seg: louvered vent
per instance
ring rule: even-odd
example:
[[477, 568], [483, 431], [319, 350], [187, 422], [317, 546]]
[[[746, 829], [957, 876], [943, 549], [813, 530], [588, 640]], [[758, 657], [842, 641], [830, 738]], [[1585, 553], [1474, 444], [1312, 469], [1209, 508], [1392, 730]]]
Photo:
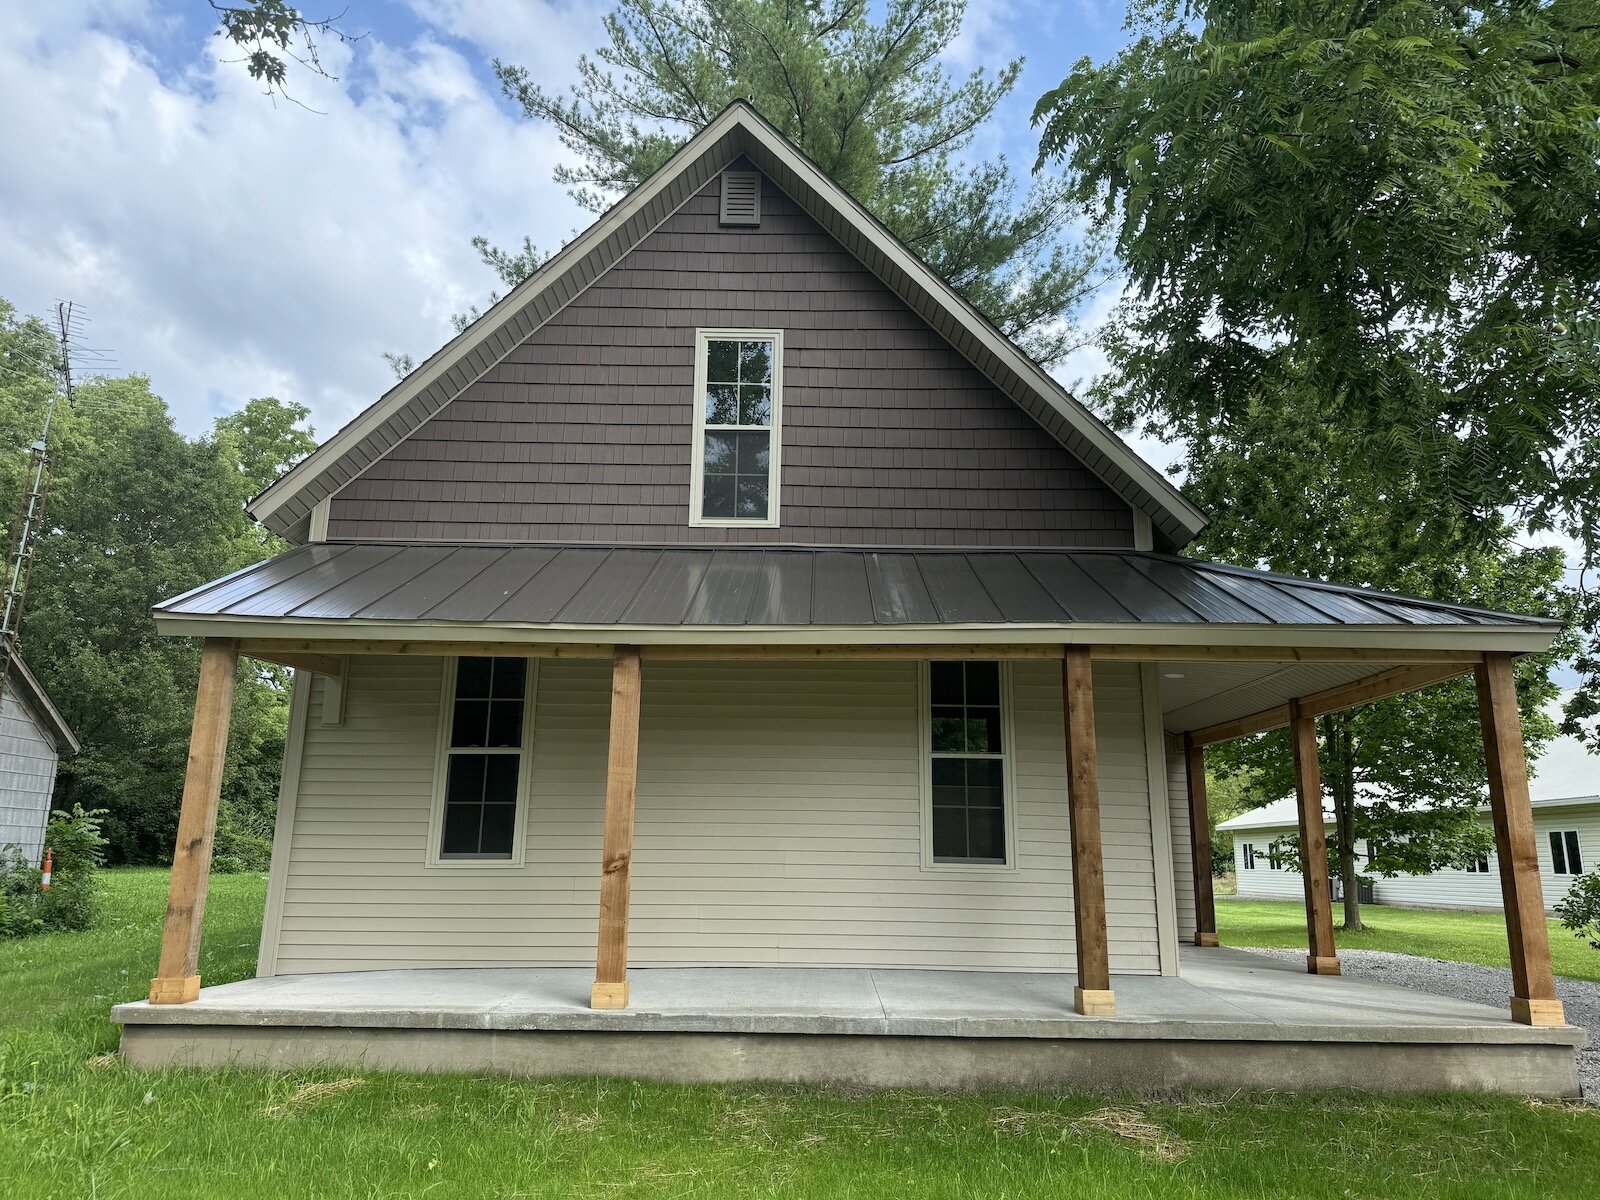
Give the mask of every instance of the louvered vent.
[[757, 172], [723, 171], [722, 178], [720, 223], [724, 225], [755, 226], [760, 225], [760, 176]]

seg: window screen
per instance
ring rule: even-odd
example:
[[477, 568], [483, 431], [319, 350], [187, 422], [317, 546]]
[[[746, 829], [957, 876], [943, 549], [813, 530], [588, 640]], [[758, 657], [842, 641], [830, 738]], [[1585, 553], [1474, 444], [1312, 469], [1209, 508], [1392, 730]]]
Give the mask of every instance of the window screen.
[[1579, 875], [1584, 872], [1578, 835], [1577, 831], [1550, 831], [1549, 835], [1553, 864], [1553, 872], [1558, 875]]
[[528, 674], [526, 658], [463, 657], [458, 660], [447, 749], [443, 825], [440, 841], [441, 859], [508, 859], [513, 857]]
[[1009, 748], [1003, 744], [1000, 664], [992, 662], [934, 662], [929, 667], [932, 764], [932, 858], [937, 863], [1006, 864], [1005, 806], [1005, 756]]
[[773, 422], [775, 375], [779, 367], [772, 338], [706, 337], [702, 344], [705, 391], [700, 400], [703, 438], [700, 519], [767, 521], [772, 513]]

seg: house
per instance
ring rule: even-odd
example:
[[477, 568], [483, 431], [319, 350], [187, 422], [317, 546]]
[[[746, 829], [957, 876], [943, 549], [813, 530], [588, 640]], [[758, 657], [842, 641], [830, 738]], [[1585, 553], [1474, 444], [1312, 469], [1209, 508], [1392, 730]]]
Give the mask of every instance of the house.
[[[1475, 673], [1508, 855], [1510, 912], [1542, 911], [1510, 661], [1549, 647], [1559, 624], [1180, 558], [1205, 517], [748, 106], [736, 102], [518, 288], [254, 500], [252, 515], [296, 548], [157, 606], [161, 631], [205, 641], [162, 957], [147, 1001], [117, 1006], [125, 1056], [137, 1063], [371, 1066], [947, 1086], [1336, 1086], [1353, 1080], [1568, 1094], [1576, 1087], [1571, 1029], [1554, 994], [1543, 923], [1507, 923], [1519, 981], [1508, 1012], [1340, 979], [1325, 875], [1308, 880], [1308, 957], [1302, 971], [1215, 944], [1202, 768], [1206, 744], [1286, 724], [1300, 734], [1300, 779], [1318, 793], [1312, 722], [1322, 712]], [[295, 667], [289, 738], [257, 979], [201, 989], [200, 930], [232, 681], [240, 655]]]
[[3, 681], [0, 685], [0, 852], [12, 847], [30, 867], [41, 865], [59, 760], [76, 754], [81, 749], [75, 736], [21, 656], [14, 648], [6, 658]]
[[[1600, 759], [1579, 737], [1559, 736], [1551, 740], [1535, 764], [1530, 784], [1534, 845], [1545, 905], [1550, 908], [1563, 899], [1573, 880], [1600, 862]], [[1218, 829], [1232, 834], [1237, 893], [1241, 898], [1299, 898], [1303, 889], [1301, 877], [1275, 848], [1281, 840], [1298, 836], [1296, 801], [1291, 798], [1278, 800], [1218, 824]], [[1497, 855], [1492, 851], [1475, 862], [1422, 875], [1403, 874], [1392, 878], [1372, 877], [1373, 898], [1376, 903], [1446, 908], [1500, 909], [1501, 905]], [[1325, 828], [1332, 832], [1334, 823], [1330, 808], [1326, 813]], [[1487, 828], [1493, 823], [1486, 805], [1481, 820]], [[1357, 857], [1366, 855], [1365, 841], [1357, 840]]]

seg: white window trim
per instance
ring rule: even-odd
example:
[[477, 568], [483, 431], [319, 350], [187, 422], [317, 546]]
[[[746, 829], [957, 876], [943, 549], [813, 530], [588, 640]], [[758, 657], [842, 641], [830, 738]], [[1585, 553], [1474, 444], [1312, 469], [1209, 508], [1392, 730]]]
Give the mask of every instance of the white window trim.
[[[779, 508], [781, 489], [781, 417], [783, 347], [782, 330], [701, 328], [696, 330], [693, 406], [693, 434], [689, 523], [691, 527], [748, 528], [776, 528], [780, 525]], [[771, 340], [773, 368], [769, 433], [769, 501], [767, 517], [759, 519], [743, 518], [706, 518], [702, 516], [704, 463], [706, 374], [709, 340]]]
[[[441, 691], [433, 790], [425, 867], [449, 870], [499, 870], [520, 868], [524, 865], [526, 833], [531, 794], [531, 757], [539, 659], [528, 657], [525, 684], [522, 743], [520, 748], [485, 748], [472, 751], [476, 753], [518, 754], [520, 758], [511, 858], [444, 858], [441, 854], [442, 828], [444, 818], [455, 687], [458, 671], [459, 655], [446, 659]], [[513, 657], [504, 655], [489, 655], [488, 657]]]
[[999, 756], [1003, 764], [1005, 863], [937, 862], [933, 854], [932, 716], [931, 706], [930, 662], [923, 661], [918, 664], [918, 702], [921, 869], [926, 872], [944, 874], [985, 875], [1019, 871], [1016, 831], [1017, 794], [1015, 778], [1016, 743], [1011, 662], [999, 661], [1002, 752]]

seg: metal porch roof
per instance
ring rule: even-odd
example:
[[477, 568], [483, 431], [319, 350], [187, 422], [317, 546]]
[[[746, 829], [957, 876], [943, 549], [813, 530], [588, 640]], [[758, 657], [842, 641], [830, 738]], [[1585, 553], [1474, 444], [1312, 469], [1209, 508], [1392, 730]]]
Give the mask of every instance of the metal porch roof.
[[534, 626], [685, 628], [1108, 625], [1346, 627], [1422, 630], [1427, 627], [1554, 633], [1557, 621], [1435, 602], [1148, 552], [1052, 549], [985, 550], [788, 548], [727, 546], [621, 547], [533, 544], [320, 543], [303, 546], [157, 605], [157, 620], [175, 626], [189, 619], [451, 623]]

